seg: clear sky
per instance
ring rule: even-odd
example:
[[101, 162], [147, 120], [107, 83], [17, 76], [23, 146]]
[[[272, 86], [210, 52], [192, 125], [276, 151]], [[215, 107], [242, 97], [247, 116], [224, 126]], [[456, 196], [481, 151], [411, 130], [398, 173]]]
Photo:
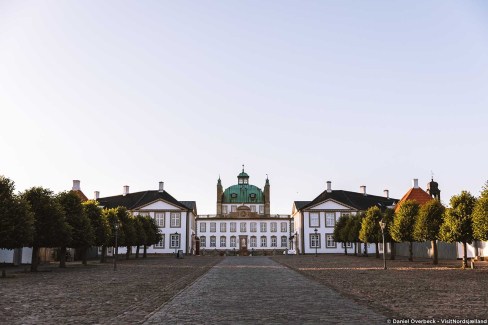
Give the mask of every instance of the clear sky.
[[196, 200], [199, 213], [215, 214], [216, 184], [220, 173], [224, 188], [235, 184], [243, 163], [252, 183], [262, 188], [268, 173], [271, 186], [271, 213], [290, 213], [293, 200], [312, 200], [326, 188], [326, 180], [332, 181], [332, 188], [357, 191], [366, 184], [368, 193], [381, 195], [386, 187], [392, 197], [400, 198], [411, 186], [411, 180], [416, 177], [424, 190], [433, 170], [443, 201], [465, 189], [477, 195], [488, 176], [488, 2], [480, 1], [5, 1], [0, 2], [0, 173], [14, 180], [18, 191], [41, 185], [57, 192], [71, 189], [72, 179], [80, 179], [82, 189], [89, 198], [98, 189], [102, 196], [121, 195], [123, 185], [129, 185], [131, 192], [155, 189], [162, 180], [167, 191], [179, 200]]

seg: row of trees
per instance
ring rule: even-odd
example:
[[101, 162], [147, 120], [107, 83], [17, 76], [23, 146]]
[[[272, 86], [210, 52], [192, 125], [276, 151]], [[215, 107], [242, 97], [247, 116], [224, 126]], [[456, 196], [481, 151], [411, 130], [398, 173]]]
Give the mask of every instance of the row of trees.
[[[484, 187], [478, 199], [465, 190], [458, 195], [454, 195], [450, 200], [450, 207], [446, 209], [440, 202], [434, 199], [421, 206], [417, 202], [410, 200], [402, 202], [395, 214], [390, 208], [382, 211], [377, 207], [371, 207], [365, 212], [350, 217], [344, 216], [339, 219], [334, 230], [334, 237], [337, 242], [348, 243], [364, 243], [365, 253], [367, 255], [367, 243], [374, 243], [376, 247], [376, 257], [379, 257], [378, 243], [382, 242], [382, 234], [380, 226], [380, 220], [386, 224], [384, 231], [385, 241], [390, 243], [392, 250], [390, 258], [395, 259], [395, 251], [394, 246], [395, 242], [409, 242], [409, 260], [413, 261], [413, 241], [431, 241], [434, 265], [438, 263], [438, 253], [437, 244], [439, 240], [447, 242], [461, 242], [463, 246], [463, 257], [462, 266], [467, 267], [467, 244], [477, 240], [488, 241], [488, 181]], [[359, 245], [356, 245], [355, 255], [359, 253]]]
[[32, 256], [31, 270], [37, 272], [39, 247], [60, 248], [60, 267], [65, 267], [67, 247], [74, 248], [80, 253], [83, 264], [86, 264], [87, 252], [91, 246], [103, 246], [101, 261], [105, 261], [106, 247], [114, 247], [114, 231], [117, 224], [118, 246], [127, 246], [126, 259], [130, 256], [132, 246], [137, 246], [136, 257], [139, 258], [139, 247], [144, 246], [143, 257], [146, 257], [147, 246], [155, 244], [162, 239], [154, 220], [147, 216], [141, 217], [135, 217], [124, 207], [109, 209], [101, 209], [96, 201], [89, 201], [83, 202], [74, 191], [62, 192], [56, 195], [50, 190], [40, 187], [34, 187], [19, 194], [14, 193], [14, 182], [4, 176], [0, 176], [0, 248], [11, 249], [26, 247], [33, 247]]

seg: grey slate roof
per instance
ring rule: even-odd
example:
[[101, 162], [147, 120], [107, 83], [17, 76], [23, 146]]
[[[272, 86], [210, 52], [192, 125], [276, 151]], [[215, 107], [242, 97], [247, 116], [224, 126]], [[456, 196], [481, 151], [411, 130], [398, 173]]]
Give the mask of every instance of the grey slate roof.
[[152, 190], [140, 192], [130, 193], [126, 195], [120, 195], [109, 197], [99, 198], [98, 201], [100, 205], [106, 208], [114, 208], [120, 206], [124, 206], [129, 210], [133, 210], [150, 203], [161, 199], [169, 203], [181, 208], [185, 210], [192, 210], [188, 206], [177, 200], [168, 193], [166, 191], [160, 192], [157, 190]]
[[197, 214], [196, 201], [178, 201], [184, 205], [189, 209], [193, 211], [194, 211], [195, 214]]
[[294, 201], [294, 203], [297, 209], [300, 210], [305, 206], [311, 202], [312, 201]]
[[[346, 205], [358, 210], [364, 211], [373, 206], [377, 206], [381, 209], [391, 206], [395, 204], [399, 201], [398, 199], [382, 197], [368, 194], [364, 195], [363, 193], [353, 192], [341, 190], [332, 190], [330, 193], [326, 190], [323, 192], [313, 200], [302, 206], [297, 209], [302, 210], [308, 208], [330, 199]], [[303, 201], [295, 201], [298, 202], [305, 202]]]

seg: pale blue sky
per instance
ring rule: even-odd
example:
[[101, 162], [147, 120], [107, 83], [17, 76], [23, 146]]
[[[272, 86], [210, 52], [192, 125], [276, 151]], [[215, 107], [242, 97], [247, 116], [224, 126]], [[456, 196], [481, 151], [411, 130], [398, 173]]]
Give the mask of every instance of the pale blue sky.
[[327, 179], [332, 181], [332, 188], [359, 191], [359, 185], [366, 185], [368, 193], [382, 195], [387, 187], [392, 197], [400, 198], [411, 186], [411, 178], [417, 178], [424, 189], [433, 171], [441, 189], [443, 201], [465, 189], [477, 195], [487, 178], [488, 152], [488, 4], [484, 1], [97, 1], [0, 1], [0, 173], [14, 180], [18, 190], [40, 185], [59, 191], [70, 189], [72, 179], [80, 179], [83, 192], [90, 198], [97, 189], [104, 196], [121, 194], [123, 185], [129, 185], [132, 192], [156, 188], [161, 179], [167, 191], [180, 200], [196, 200], [200, 213], [215, 213], [216, 183], [220, 173], [224, 187], [234, 184], [244, 162], [252, 184], [262, 187], [267, 173], [271, 180], [271, 213], [290, 213], [293, 200], [312, 200], [325, 189]]

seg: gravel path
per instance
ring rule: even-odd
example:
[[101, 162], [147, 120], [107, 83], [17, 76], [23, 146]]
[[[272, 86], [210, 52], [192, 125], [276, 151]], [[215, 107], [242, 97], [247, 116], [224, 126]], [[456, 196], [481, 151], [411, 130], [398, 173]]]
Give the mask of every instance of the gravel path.
[[417, 259], [413, 262], [409, 262], [405, 258], [399, 257], [395, 260], [387, 260], [387, 270], [383, 270], [383, 260], [372, 257], [360, 257], [329, 254], [330, 255], [308, 256], [274, 256], [273, 260], [294, 269], [302, 274], [331, 288], [367, 307], [375, 310], [395, 319], [435, 320], [440, 324], [444, 320], [459, 319], [488, 320], [488, 262], [484, 261], [476, 262], [476, 269], [460, 269], [461, 261], [457, 260], [441, 260], [437, 266], [433, 265], [430, 259]]
[[[54, 265], [41, 267], [42, 272], [34, 273], [17, 272], [11, 277], [0, 280], [0, 324], [139, 324], [152, 312], [206, 272], [222, 258], [215, 257], [186, 257], [182, 260], [171, 257], [148, 257], [147, 259], [119, 260], [118, 269], [115, 273], [111, 264], [101, 264], [94, 262], [84, 267], [79, 264], [71, 264], [67, 269], [59, 269]], [[15, 270], [12, 268], [7, 272]]]

